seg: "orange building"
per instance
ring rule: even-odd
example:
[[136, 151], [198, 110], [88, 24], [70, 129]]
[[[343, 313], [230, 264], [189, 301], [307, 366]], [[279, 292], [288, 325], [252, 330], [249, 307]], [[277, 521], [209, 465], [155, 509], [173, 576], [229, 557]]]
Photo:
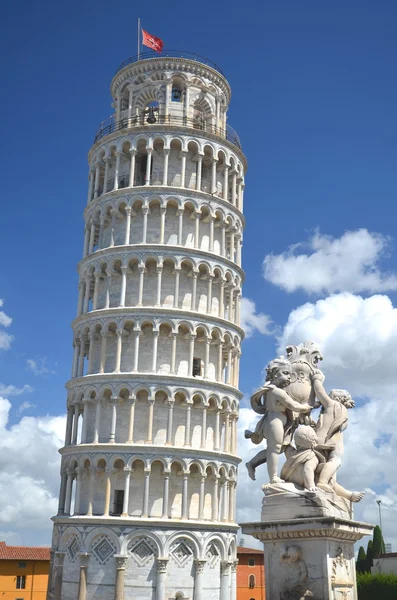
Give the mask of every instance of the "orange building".
[[263, 551], [239, 546], [237, 550], [238, 563], [237, 570], [237, 600], [265, 600], [265, 584], [264, 561]]
[[0, 600], [46, 600], [46, 595], [50, 562], [50, 549], [43, 547], [31, 547], [7, 546], [5, 542], [0, 542]]

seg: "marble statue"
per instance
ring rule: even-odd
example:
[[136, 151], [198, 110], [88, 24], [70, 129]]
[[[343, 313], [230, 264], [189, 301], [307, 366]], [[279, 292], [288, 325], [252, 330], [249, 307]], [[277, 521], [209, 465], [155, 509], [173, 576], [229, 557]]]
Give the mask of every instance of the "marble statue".
[[[265, 384], [251, 397], [251, 406], [256, 413], [262, 415], [254, 431], [246, 431], [245, 436], [255, 444], [259, 444], [266, 438], [267, 447], [256, 454], [246, 465], [250, 478], [255, 479], [255, 470], [259, 465], [267, 463], [269, 485], [289, 483], [296, 484], [292, 491], [325, 492], [355, 502], [360, 501], [365, 493], [349, 491], [336, 482], [336, 474], [342, 462], [344, 450], [343, 435], [348, 423], [348, 410], [356, 405], [347, 391], [334, 389], [328, 395], [323, 386], [325, 376], [317, 366], [322, 357], [316, 345], [312, 342], [306, 342], [297, 346], [288, 346], [287, 351], [287, 358], [282, 357], [272, 360], [267, 367]], [[287, 459], [278, 477], [278, 461], [280, 453], [285, 453]], [[317, 424], [311, 419], [312, 408], [321, 408]], [[290, 485], [285, 491], [291, 493]]]
[[255, 412], [263, 415], [258, 423], [254, 432], [247, 431], [245, 435], [258, 445], [263, 439], [267, 439], [267, 448], [259, 453], [247, 465], [251, 478], [255, 478], [255, 468], [266, 461], [270, 483], [281, 483], [282, 481], [277, 475], [278, 459], [281, 452], [289, 444], [294, 423], [294, 413], [309, 413], [312, 407], [307, 403], [301, 403], [293, 399], [285, 390], [291, 383], [291, 365], [289, 361], [283, 358], [277, 358], [270, 362], [266, 370], [267, 378], [265, 385], [251, 397], [251, 404]]

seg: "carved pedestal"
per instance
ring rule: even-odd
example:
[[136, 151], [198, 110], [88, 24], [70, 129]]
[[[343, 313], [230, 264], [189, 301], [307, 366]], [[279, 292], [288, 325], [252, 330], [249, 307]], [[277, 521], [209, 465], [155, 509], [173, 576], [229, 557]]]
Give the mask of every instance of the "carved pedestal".
[[253, 536], [263, 542], [264, 548], [266, 587], [266, 600], [299, 600], [307, 598], [314, 600], [357, 600], [354, 548], [354, 543], [365, 535], [372, 534], [373, 525], [335, 517], [315, 517], [242, 524], [243, 533]]

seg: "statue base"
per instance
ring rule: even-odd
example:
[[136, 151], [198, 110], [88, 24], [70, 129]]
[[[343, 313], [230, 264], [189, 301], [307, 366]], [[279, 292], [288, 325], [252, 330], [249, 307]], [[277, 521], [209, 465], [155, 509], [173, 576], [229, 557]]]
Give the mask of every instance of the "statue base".
[[262, 486], [264, 494], [261, 519], [266, 522], [304, 518], [323, 517], [335, 517], [349, 520], [353, 518], [353, 513], [351, 502], [333, 493], [320, 490], [313, 492], [308, 491], [301, 487], [293, 483], [289, 483], [266, 484]]
[[[244, 534], [250, 535], [263, 542], [264, 548], [266, 586], [266, 600], [303, 600], [307, 598], [314, 600], [357, 600], [354, 543], [365, 535], [370, 535], [373, 529], [372, 525], [332, 516], [318, 516], [309, 518], [295, 518], [288, 520], [276, 519], [240, 525]], [[302, 507], [298, 499], [295, 513], [299, 514]], [[283, 501], [279, 500], [280, 514], [284, 514]], [[274, 517], [274, 504], [271, 503], [271, 517]], [[288, 510], [292, 510], [292, 503], [288, 502]]]

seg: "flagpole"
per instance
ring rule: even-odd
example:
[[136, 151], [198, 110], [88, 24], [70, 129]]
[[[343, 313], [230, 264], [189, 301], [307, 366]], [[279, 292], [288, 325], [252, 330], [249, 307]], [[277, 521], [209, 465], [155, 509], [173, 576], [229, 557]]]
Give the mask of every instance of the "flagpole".
[[137, 31], [137, 45], [138, 43], [137, 54], [138, 60], [140, 60], [140, 40], [141, 30], [140, 19], [138, 16]]

